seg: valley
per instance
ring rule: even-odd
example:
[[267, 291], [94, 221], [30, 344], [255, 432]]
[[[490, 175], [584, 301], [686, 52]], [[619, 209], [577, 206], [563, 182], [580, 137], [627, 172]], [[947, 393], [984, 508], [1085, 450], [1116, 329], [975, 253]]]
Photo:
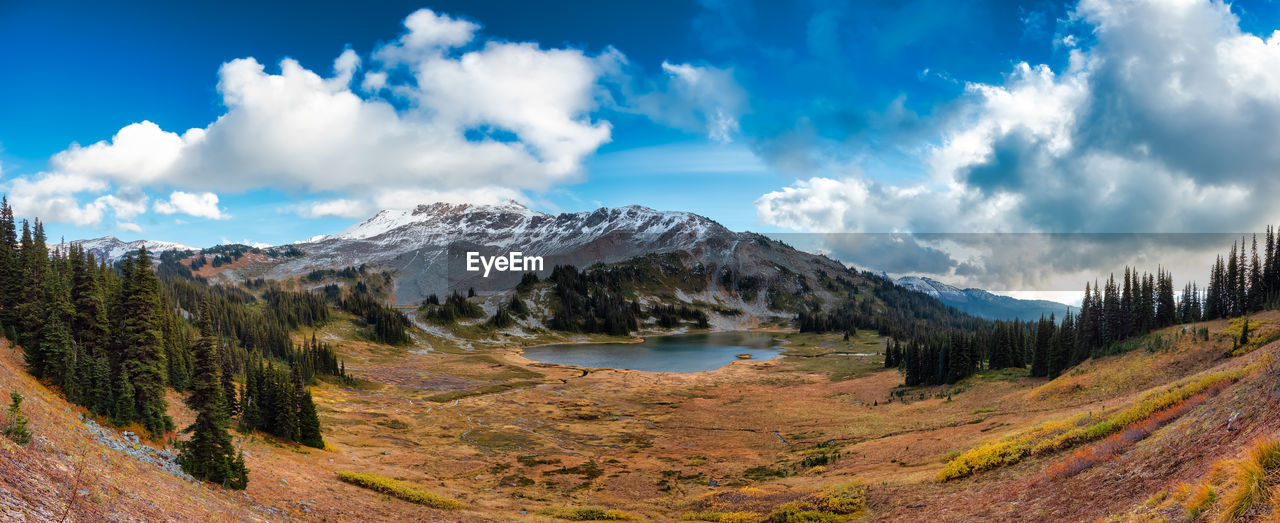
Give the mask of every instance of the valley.
[[[879, 520], [1055, 519], [1123, 515], [1159, 492], [1176, 492], [1180, 481], [1193, 482], [1219, 458], [1232, 457], [1253, 438], [1277, 430], [1275, 342], [1240, 358], [1221, 359], [1224, 341], [1201, 342], [1174, 330], [1158, 334], [1174, 340], [1168, 349], [1092, 360], [1076, 371], [1049, 382], [1006, 371], [982, 372], [954, 386], [903, 388], [897, 370], [883, 370], [881, 357], [819, 355], [881, 350], [883, 339], [867, 331], [847, 341], [838, 336], [771, 331], [786, 349], [782, 358], [768, 361], [735, 361], [717, 370], [687, 374], [580, 368], [535, 363], [521, 356], [521, 347], [498, 343], [461, 347], [439, 343], [427, 352], [415, 345], [392, 347], [351, 338], [353, 318], [339, 318], [319, 330], [318, 337], [338, 343], [356, 386], [327, 382], [312, 388], [328, 445], [324, 450], [282, 445], [263, 435], [238, 434], [235, 441], [247, 452], [251, 481], [244, 495], [209, 491], [233, 519], [320, 519], [541, 520], [587, 507], [621, 511], [637, 519], [753, 520], [821, 490], [854, 481], [866, 486], [864, 516]], [[1145, 391], [1209, 371], [1254, 366], [1250, 373], [1112, 460], [1065, 479], [1050, 478], [1045, 471], [1064, 456], [1050, 455], [963, 480], [941, 483], [935, 478], [951, 457], [970, 448], [1045, 422], [1122, 408]], [[461, 502], [462, 509], [439, 511], [374, 493], [337, 481], [338, 471], [369, 472], [406, 481]], [[118, 499], [139, 495], [137, 488], [116, 481], [71, 505], [74, 514], [142, 514]], [[52, 424], [76, 424], [45, 394], [49, 414], [37, 418], [36, 429], [48, 437]], [[12, 385], [19, 370], [6, 348], [3, 385]], [[1280, 330], [1280, 314], [1263, 315], [1263, 325]], [[1212, 336], [1230, 325], [1221, 320], [1205, 324]], [[145, 474], [165, 476], [145, 464], [134, 465]], [[162, 491], [184, 483], [169, 477]], [[1097, 489], [1108, 491], [1105, 501], [1089, 494]], [[33, 451], [9, 448], [7, 456]], [[1225, 427], [1235, 411], [1234, 428]]]
[[[520, 220], [594, 223], [586, 251], [561, 251], [557, 256], [595, 255], [606, 238], [672, 238], [654, 227], [690, 230], [688, 223], [636, 208], [548, 218], [513, 207], [432, 207], [381, 230], [382, 214], [318, 249], [314, 244], [260, 248], [238, 245], [161, 252], [155, 262], [124, 265], [141, 282], [155, 269], [162, 302], [174, 305], [171, 324], [219, 317], [219, 327], [201, 322], [197, 338], [173, 338], [193, 350], [220, 339], [222, 391], [241, 406], [228, 434], [249, 473], [244, 491], [193, 480], [173, 460], [190, 436], [174, 430], [153, 430], [99, 411], [92, 397], [69, 404], [61, 385], [80, 386], [51, 372], [38, 382], [27, 373], [33, 353], [55, 370], [62, 360], [42, 355], [48, 347], [0, 349], [0, 385], [25, 395], [35, 442], [0, 446], [0, 507], [39, 519], [124, 519], [333, 520], [538, 521], [557, 520], [756, 521], [1182, 519], [1229, 511], [1264, 516], [1276, 510], [1270, 497], [1238, 498], [1245, 485], [1214, 471], [1240, 466], [1239, 458], [1279, 430], [1280, 311], [1254, 309], [1246, 318], [1216, 319], [1208, 313], [1155, 316], [1156, 281], [1172, 300], [1166, 277], [1125, 272], [1125, 282], [1144, 280], [1150, 301], [1126, 301], [1129, 325], [1103, 304], [1119, 304], [1114, 281], [1061, 322], [988, 321], [966, 315], [921, 292], [759, 236], [724, 231], [690, 240], [694, 249], [724, 246], [715, 257], [694, 257], [683, 245], [651, 244], [643, 255], [580, 268], [564, 265], [518, 277], [507, 289], [477, 289], [466, 279], [405, 306], [402, 285], [423, 293], [422, 280], [394, 269], [396, 246], [344, 243], [446, 233], [435, 221], [459, 215], [470, 221], [512, 223]], [[172, 384], [163, 399], [174, 429], [190, 426], [201, 412]], [[322, 442], [280, 428], [309, 420], [312, 404]], [[53, 246], [53, 265], [74, 270], [81, 243], [68, 260]], [[279, 387], [292, 379], [298, 404], [280, 403]], [[188, 372], [177, 351], [168, 382]], [[102, 257], [128, 247], [101, 241]], [[171, 507], [198, 497], [199, 510]], [[709, 220], [691, 230], [721, 231]]]

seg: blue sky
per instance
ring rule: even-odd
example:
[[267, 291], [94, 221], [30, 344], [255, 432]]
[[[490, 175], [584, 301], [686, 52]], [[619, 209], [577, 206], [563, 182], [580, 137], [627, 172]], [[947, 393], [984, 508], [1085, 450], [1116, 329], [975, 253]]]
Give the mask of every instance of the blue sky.
[[[204, 246], [227, 241], [281, 244], [337, 231], [380, 209], [440, 199], [483, 202], [513, 197], [548, 213], [632, 204], [704, 214], [736, 230], [775, 232], [1210, 232], [1253, 230], [1278, 217], [1264, 194], [1280, 187], [1273, 165], [1280, 164], [1280, 56], [1280, 11], [1268, 2], [1219, 3], [1178, 0], [1035, 2], [750, 2], [707, 0], [700, 2], [275, 2], [171, 3], [149, 2], [4, 2], [0, 7], [0, 185], [22, 215], [43, 217], [52, 236], [146, 238]], [[962, 279], [970, 275], [959, 257], [941, 273]]]

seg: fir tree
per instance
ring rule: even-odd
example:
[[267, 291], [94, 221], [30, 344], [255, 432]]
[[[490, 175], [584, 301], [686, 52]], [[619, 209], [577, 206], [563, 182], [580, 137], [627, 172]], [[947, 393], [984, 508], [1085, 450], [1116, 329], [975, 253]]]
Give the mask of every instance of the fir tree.
[[323, 449], [325, 445], [320, 430], [320, 425], [314, 403], [311, 395], [309, 391], [304, 390], [299, 400], [300, 407], [298, 415], [299, 419], [299, 443], [312, 447]]
[[173, 423], [166, 413], [165, 387], [167, 383], [165, 351], [160, 322], [162, 312], [157, 280], [152, 270], [150, 258], [144, 247], [131, 262], [133, 266], [131, 292], [125, 299], [128, 316], [125, 320], [124, 337], [127, 341], [124, 364], [133, 380], [134, 395], [136, 404], [135, 416], [153, 436], [158, 436], [173, 428]]
[[69, 324], [73, 311], [65, 287], [60, 276], [53, 274], [45, 301], [46, 311], [43, 329], [43, 335], [36, 350], [27, 352], [40, 354], [36, 361], [41, 361], [41, 367], [32, 366], [32, 374], [47, 377], [55, 384], [62, 388], [67, 401], [78, 404], [81, 400], [82, 382], [79, 373], [78, 355], [69, 330]]
[[20, 410], [21, 404], [24, 398], [18, 391], [14, 390], [10, 394], [11, 403], [7, 410], [7, 421], [3, 434], [19, 445], [25, 445], [32, 439], [32, 435], [28, 427], [29, 420]]
[[121, 368], [115, 385], [113, 415], [113, 422], [117, 425], [124, 425], [134, 420], [136, 416], [134, 388], [130, 376], [128, 368]]
[[181, 444], [181, 454], [179, 460], [183, 470], [195, 477], [236, 489], [244, 489], [247, 483], [247, 472], [233, 445], [231, 436], [227, 431], [228, 421], [224, 396], [221, 386], [221, 366], [217, 343], [210, 319], [210, 308], [206, 305], [201, 308], [200, 328], [200, 338], [194, 348], [194, 373], [192, 383], [192, 394], [186, 403], [196, 412], [196, 420], [183, 431], [192, 435], [189, 440]]
[[[22, 286], [22, 274], [19, 258], [15, 219], [6, 197], [0, 198], [0, 325], [4, 326], [5, 330], [14, 329], [18, 322], [17, 306], [20, 302]], [[10, 339], [16, 343], [17, 339]]]

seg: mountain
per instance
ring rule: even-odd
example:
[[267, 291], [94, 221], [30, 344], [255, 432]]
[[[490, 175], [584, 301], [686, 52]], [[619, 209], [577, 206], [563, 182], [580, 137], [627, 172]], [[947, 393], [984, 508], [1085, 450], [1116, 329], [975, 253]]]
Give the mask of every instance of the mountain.
[[974, 288], [961, 289], [926, 277], [904, 276], [895, 280], [899, 286], [934, 297], [946, 304], [975, 316], [990, 319], [1010, 319], [1037, 320], [1043, 315], [1053, 314], [1058, 320], [1073, 308], [1061, 303], [1045, 300], [1025, 300], [994, 294], [985, 290]]
[[[734, 232], [707, 218], [687, 212], [658, 211], [637, 205], [554, 215], [531, 210], [511, 200], [499, 205], [481, 205], [437, 203], [403, 211], [384, 211], [341, 232], [292, 245], [304, 254], [257, 265], [224, 271], [222, 279], [232, 281], [250, 277], [285, 279], [314, 270], [364, 265], [394, 273], [394, 295], [397, 303], [417, 303], [428, 295], [473, 289], [480, 293], [511, 290], [519, 280], [523, 271], [483, 273], [466, 271], [468, 251], [494, 257], [515, 252], [543, 258], [543, 270], [537, 271], [545, 277], [556, 264], [585, 267], [598, 263], [613, 263], [648, 255], [679, 254], [685, 266], [715, 275], [727, 269], [738, 275], [757, 275], [764, 279], [777, 279], [783, 266], [793, 273], [811, 273], [820, 266], [829, 272], [844, 270], [836, 261], [801, 253], [758, 234]], [[712, 303], [717, 296], [706, 295], [700, 298]], [[796, 292], [801, 283], [791, 282]]]
[[49, 249], [54, 250], [65, 248], [71, 245], [81, 247], [98, 259], [113, 262], [131, 252], [139, 250], [144, 247], [150, 252], [157, 253], [168, 251], [196, 251], [200, 249], [177, 243], [161, 241], [145, 240], [139, 240], [128, 242], [123, 241], [113, 236], [107, 236], [102, 238], [70, 241], [65, 244], [50, 244]]

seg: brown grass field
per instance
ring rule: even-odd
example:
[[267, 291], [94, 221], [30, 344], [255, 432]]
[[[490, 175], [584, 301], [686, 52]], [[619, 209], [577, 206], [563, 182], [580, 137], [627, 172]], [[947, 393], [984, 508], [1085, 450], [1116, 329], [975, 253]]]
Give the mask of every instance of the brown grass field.
[[[536, 363], [522, 357], [520, 347], [540, 340], [498, 339], [461, 348], [442, 337], [417, 333], [417, 346], [389, 347], [354, 340], [351, 323], [340, 317], [317, 334], [339, 348], [349, 372], [362, 379], [356, 387], [323, 382], [313, 390], [329, 449], [319, 450], [279, 443], [262, 434], [235, 434], [247, 455], [251, 483], [243, 494], [186, 482], [85, 437], [80, 413], [22, 371], [21, 354], [7, 345], [0, 349], [0, 392], [21, 391], [37, 440], [24, 448], [0, 440], [0, 512], [8, 519], [59, 520], [173, 520], [486, 521], [624, 518], [656, 520], [760, 521], [769, 518], [798, 521], [884, 520], [937, 521], [1185, 520], [1194, 490], [1203, 484], [1226, 492], [1237, 481], [1211, 478], [1216, 462], [1242, 459], [1257, 439], [1280, 435], [1280, 392], [1274, 342], [1240, 356], [1226, 357], [1232, 343], [1216, 335], [1230, 325], [1225, 321], [1207, 323], [1211, 340], [1202, 342], [1180, 326], [1158, 333], [1159, 345], [1086, 362], [1053, 381], [1025, 377], [1025, 372], [987, 371], [953, 386], [903, 389], [901, 374], [881, 368], [879, 356], [804, 357], [833, 352], [880, 352], [884, 341], [866, 332], [854, 338], [778, 332], [789, 354], [773, 361], [736, 361], [716, 371], [688, 374], [582, 369]], [[1072, 450], [1041, 454], [961, 479], [939, 482], [938, 475], [948, 461], [966, 451], [1044, 424], [1067, 425], [1110, 415], [1183, 378], [1249, 366], [1246, 372], [1160, 423], [1101, 462], [1068, 475], [1055, 473]], [[458, 501], [462, 508], [432, 508], [405, 496], [341, 481], [338, 471], [368, 474], [408, 490]], [[1244, 514], [1260, 517], [1270, 514], [1273, 474]], [[169, 402], [180, 427], [192, 419], [175, 393]], [[1229, 508], [1219, 499], [1198, 516], [1217, 518]], [[1280, 328], [1280, 313], [1253, 316], [1267, 328]]]

